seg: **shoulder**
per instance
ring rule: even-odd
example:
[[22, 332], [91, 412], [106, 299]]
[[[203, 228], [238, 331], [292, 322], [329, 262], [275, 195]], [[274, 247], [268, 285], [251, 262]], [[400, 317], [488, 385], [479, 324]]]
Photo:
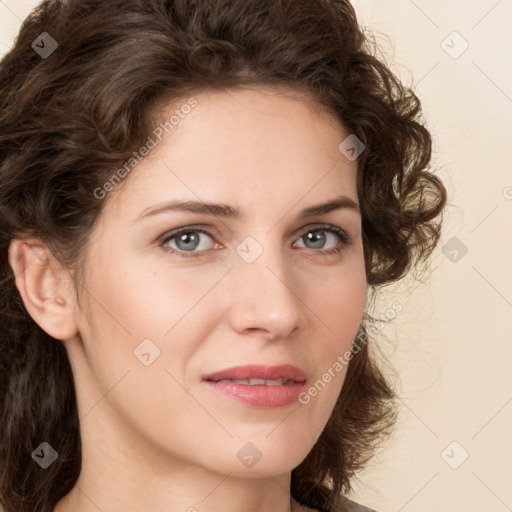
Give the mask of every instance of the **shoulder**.
[[359, 504], [345, 497], [343, 497], [343, 508], [341, 508], [339, 512], [378, 512], [374, 510]]
[[[374, 510], [359, 504], [345, 497], [342, 497], [341, 502], [341, 507], [335, 512], [378, 512]], [[309, 508], [299, 503], [298, 508], [298, 512], [319, 512], [318, 510]]]

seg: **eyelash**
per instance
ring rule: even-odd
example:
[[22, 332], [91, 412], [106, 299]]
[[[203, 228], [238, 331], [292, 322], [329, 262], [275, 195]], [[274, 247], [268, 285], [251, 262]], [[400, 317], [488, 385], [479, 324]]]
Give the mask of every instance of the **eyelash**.
[[[313, 251], [325, 256], [333, 254], [341, 254], [344, 248], [352, 243], [351, 238], [343, 230], [331, 225], [320, 225], [309, 229], [302, 234], [300, 238], [309, 232], [324, 231], [332, 233], [337, 236], [341, 242], [341, 246], [329, 249], [320, 250], [310, 249]], [[200, 257], [207, 250], [197, 251], [183, 251], [169, 248], [164, 246], [173, 239], [184, 233], [196, 232], [205, 234], [214, 239], [212, 235], [205, 230], [189, 227], [187, 228], [183, 228], [167, 233], [159, 243], [159, 245], [169, 252], [176, 254], [180, 257], [188, 258], [189, 257]]]

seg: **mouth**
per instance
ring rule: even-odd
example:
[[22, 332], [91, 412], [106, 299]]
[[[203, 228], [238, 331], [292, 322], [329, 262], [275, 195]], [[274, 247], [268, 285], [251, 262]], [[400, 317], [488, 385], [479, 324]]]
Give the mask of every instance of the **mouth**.
[[233, 399], [239, 403], [257, 408], [273, 408], [286, 406], [297, 402], [299, 396], [305, 389], [307, 380], [303, 371], [292, 365], [269, 366], [257, 365], [245, 366], [232, 368], [211, 374], [203, 377], [203, 381], [207, 387], [225, 397]]
[[239, 384], [251, 385], [278, 386], [293, 384], [297, 383], [297, 381], [290, 379], [286, 379], [282, 378], [270, 380], [253, 378], [254, 379], [228, 379], [214, 380], [206, 379], [207, 381], [221, 383], [229, 382]]
[[295, 366], [287, 364], [270, 366], [254, 364], [234, 367], [223, 370], [204, 376], [202, 380], [218, 382], [235, 382], [240, 384], [253, 385], [277, 386], [298, 383], [304, 384], [307, 379], [305, 373], [300, 369]]

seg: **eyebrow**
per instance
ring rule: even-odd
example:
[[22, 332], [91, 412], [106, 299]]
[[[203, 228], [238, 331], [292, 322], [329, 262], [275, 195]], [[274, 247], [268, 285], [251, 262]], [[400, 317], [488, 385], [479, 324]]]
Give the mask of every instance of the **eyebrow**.
[[[238, 219], [242, 217], [240, 210], [229, 205], [216, 203], [208, 203], [197, 201], [171, 201], [144, 210], [132, 223], [138, 222], [144, 218], [151, 217], [169, 211], [183, 211], [231, 219]], [[352, 210], [360, 214], [360, 208], [358, 203], [349, 197], [341, 195], [327, 202], [309, 207], [301, 211], [298, 218], [302, 219], [328, 213], [335, 210], [342, 209], [347, 209]]]

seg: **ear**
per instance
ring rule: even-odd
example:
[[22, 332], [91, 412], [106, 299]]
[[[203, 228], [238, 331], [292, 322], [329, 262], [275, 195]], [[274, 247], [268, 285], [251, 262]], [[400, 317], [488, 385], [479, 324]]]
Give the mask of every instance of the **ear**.
[[74, 313], [75, 296], [71, 278], [54, 257], [44, 243], [38, 240], [24, 240], [16, 239], [11, 241], [8, 254], [8, 261], [14, 272], [17, 287], [28, 312], [35, 322], [48, 334], [54, 338], [61, 340], [67, 340], [73, 338], [78, 331]]

